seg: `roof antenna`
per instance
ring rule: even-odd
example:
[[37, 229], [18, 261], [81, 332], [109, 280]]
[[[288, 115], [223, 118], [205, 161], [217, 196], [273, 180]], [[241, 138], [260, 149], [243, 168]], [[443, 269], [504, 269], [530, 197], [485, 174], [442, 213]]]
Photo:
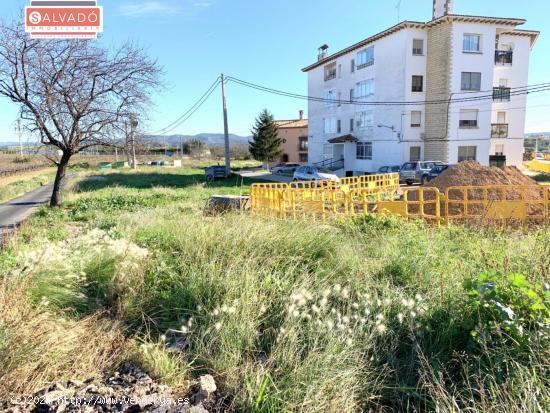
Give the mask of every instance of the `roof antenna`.
[[398, 1], [395, 7], [397, 11], [397, 17], [398, 23], [400, 22], [400, 18], [401, 6], [402, 0], [398, 0]]

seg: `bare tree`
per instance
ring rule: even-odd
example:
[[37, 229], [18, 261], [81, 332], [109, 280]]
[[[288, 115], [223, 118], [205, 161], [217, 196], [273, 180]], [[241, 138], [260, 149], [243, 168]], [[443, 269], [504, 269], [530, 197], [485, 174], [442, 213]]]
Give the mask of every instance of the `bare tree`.
[[144, 110], [149, 103], [149, 94], [160, 86], [161, 70], [155, 61], [149, 58], [142, 49], [128, 42], [115, 50], [109, 50], [100, 46], [96, 40], [65, 40], [61, 39], [43, 40], [31, 39], [20, 22], [0, 23], [0, 94], [20, 105], [21, 117], [32, 132], [38, 133], [43, 144], [56, 147], [61, 156], [56, 160], [57, 170], [50, 206], [57, 206], [61, 203], [62, 187], [69, 161], [74, 154], [95, 145], [108, 145], [112, 143], [124, 122]]

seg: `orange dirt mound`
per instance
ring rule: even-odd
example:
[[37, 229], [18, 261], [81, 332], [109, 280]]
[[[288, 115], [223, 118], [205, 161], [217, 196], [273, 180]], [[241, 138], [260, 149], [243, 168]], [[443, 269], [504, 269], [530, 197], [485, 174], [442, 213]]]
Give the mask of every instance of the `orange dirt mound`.
[[536, 181], [524, 175], [520, 170], [513, 166], [501, 168], [495, 167], [486, 167], [475, 161], [465, 161], [446, 170], [438, 177], [424, 186], [429, 187], [436, 187], [442, 192], [452, 186], [476, 186], [507, 185], [534, 186], [538, 185]]

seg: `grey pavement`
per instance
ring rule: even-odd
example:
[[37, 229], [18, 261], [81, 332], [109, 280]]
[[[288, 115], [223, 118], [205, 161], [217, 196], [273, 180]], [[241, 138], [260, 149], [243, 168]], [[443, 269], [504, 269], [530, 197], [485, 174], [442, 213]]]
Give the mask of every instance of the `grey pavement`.
[[38, 209], [49, 202], [53, 189], [53, 185], [49, 184], [36, 189], [26, 194], [0, 205], [0, 243], [7, 234], [11, 232], [34, 213]]

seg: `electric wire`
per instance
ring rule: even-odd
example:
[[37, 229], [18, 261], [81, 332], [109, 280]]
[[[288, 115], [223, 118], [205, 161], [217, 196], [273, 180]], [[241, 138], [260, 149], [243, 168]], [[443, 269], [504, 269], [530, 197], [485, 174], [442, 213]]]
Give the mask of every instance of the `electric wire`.
[[155, 132], [147, 133], [147, 135], [160, 135], [168, 133], [172, 131], [180, 126], [188, 120], [208, 99], [216, 89], [221, 82], [219, 75], [215, 81], [206, 91], [195, 103], [193, 106], [192, 106], [176, 120], [167, 126]]
[[[489, 95], [460, 98], [453, 98], [452, 96], [448, 99], [416, 101], [389, 101], [385, 102], [373, 101], [344, 100], [340, 99], [329, 99], [294, 93], [275, 89], [239, 79], [229, 75], [228, 80], [237, 84], [257, 90], [277, 95], [299, 99], [324, 103], [366, 106], [400, 106], [415, 105], [438, 104], [446, 104], [477, 101], [484, 100], [495, 100], [495, 90], [486, 92], [493, 92]], [[502, 95], [504, 98], [542, 92], [550, 90], [550, 83], [541, 83], [536, 85], [499, 89], [503, 91], [510, 91]], [[486, 93], [481, 91], [476, 93]], [[454, 93], [453, 95], [462, 93]], [[465, 93], [471, 93], [470, 91]]]

